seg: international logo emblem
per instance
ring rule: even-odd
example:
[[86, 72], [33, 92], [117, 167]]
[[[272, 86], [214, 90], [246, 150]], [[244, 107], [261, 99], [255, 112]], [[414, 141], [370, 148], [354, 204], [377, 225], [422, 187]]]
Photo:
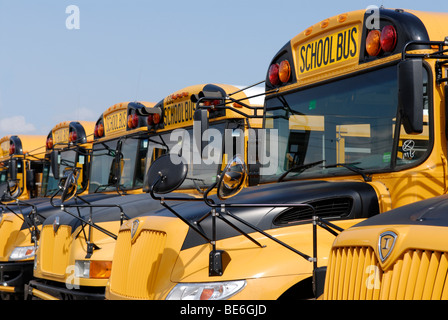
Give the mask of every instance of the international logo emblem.
[[139, 220], [137, 219], [133, 221], [131, 229], [131, 239], [133, 239], [137, 231], [139, 224]]
[[382, 233], [379, 238], [378, 245], [378, 249], [379, 255], [381, 262], [383, 262], [388, 258], [392, 251], [394, 247], [397, 237], [395, 233], [391, 231], [387, 231], [387, 232]]
[[56, 216], [53, 223], [53, 228], [55, 234], [57, 232], [60, 225], [60, 220], [59, 216]]

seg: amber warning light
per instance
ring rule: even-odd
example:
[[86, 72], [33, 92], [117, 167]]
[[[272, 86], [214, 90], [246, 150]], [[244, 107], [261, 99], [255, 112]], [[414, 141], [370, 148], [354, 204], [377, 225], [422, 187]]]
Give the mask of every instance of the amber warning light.
[[269, 80], [271, 84], [275, 86], [280, 84], [281, 83], [285, 83], [289, 81], [291, 74], [291, 69], [290, 64], [288, 60], [284, 60], [279, 64], [275, 63], [270, 66], [268, 73]]
[[391, 25], [386, 25], [382, 31], [378, 30], [371, 30], [368, 34], [366, 40], [366, 50], [369, 56], [378, 56], [382, 52], [391, 52], [395, 49], [397, 41], [397, 33], [395, 28]]

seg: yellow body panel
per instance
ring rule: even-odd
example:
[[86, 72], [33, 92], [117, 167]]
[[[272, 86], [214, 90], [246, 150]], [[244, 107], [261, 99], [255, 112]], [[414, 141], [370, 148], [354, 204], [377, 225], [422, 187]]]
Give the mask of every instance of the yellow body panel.
[[[323, 299], [384, 299], [388, 300], [419, 299], [448, 299], [448, 288], [443, 287], [448, 270], [448, 254], [445, 242], [433, 239], [446, 239], [447, 227], [427, 226], [393, 225], [380, 225], [382, 226], [354, 227], [341, 233], [336, 239], [332, 247]], [[379, 255], [378, 240], [381, 234], [387, 231], [391, 231], [398, 235], [397, 239], [387, 259], [383, 263]]]

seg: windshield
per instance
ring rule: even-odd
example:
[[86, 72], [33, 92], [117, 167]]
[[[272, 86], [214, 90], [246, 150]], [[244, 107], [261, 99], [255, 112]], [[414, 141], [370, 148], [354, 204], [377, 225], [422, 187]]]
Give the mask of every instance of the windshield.
[[[261, 181], [275, 181], [287, 172], [285, 179], [317, 177], [326, 177], [336, 175], [354, 174], [348, 168], [364, 171], [390, 170], [394, 166], [407, 165], [421, 159], [429, 148], [427, 96], [426, 96], [424, 113], [425, 129], [422, 135], [407, 135], [401, 125], [399, 133], [395, 133], [395, 124], [397, 113], [397, 67], [393, 66], [371, 72], [368, 72], [308, 89], [279, 96], [267, 100], [265, 125], [267, 129], [277, 129], [278, 139], [271, 140], [273, 135], [267, 130], [267, 138], [270, 161], [269, 165], [276, 164], [270, 175], [261, 175]], [[424, 73], [424, 88], [427, 84], [427, 74]], [[395, 135], [399, 138], [394, 140]]]
[[[197, 161], [193, 149], [193, 133], [192, 129], [179, 129], [172, 132], [153, 136], [150, 138], [148, 152], [147, 164], [146, 171], [152, 162], [163, 154], [170, 152], [180, 154], [188, 166], [187, 176], [183, 183], [178, 189], [195, 189], [202, 190], [216, 182], [217, 175], [220, 171], [222, 166], [222, 141], [225, 130], [231, 132], [239, 130], [238, 127], [234, 129], [226, 129], [226, 123], [215, 123], [210, 125], [210, 132], [213, 137], [213, 149], [215, 153], [211, 152], [214, 160], [210, 159], [207, 163], [201, 161]], [[203, 154], [208, 154], [208, 148]]]
[[121, 190], [135, 189], [143, 186], [143, 172], [148, 144], [148, 138], [143, 138], [129, 137], [127, 138], [114, 140], [105, 142], [97, 143], [93, 146], [90, 183], [89, 193], [113, 191], [117, 191], [117, 187]]
[[[42, 196], [50, 196], [54, 194], [58, 189], [58, 180], [54, 178], [53, 171], [52, 173], [50, 161], [45, 161], [43, 169], [42, 192]], [[65, 150], [60, 152], [59, 159], [59, 174], [61, 177], [66, 167], [70, 168], [75, 166], [77, 161], [77, 152], [74, 150]]]

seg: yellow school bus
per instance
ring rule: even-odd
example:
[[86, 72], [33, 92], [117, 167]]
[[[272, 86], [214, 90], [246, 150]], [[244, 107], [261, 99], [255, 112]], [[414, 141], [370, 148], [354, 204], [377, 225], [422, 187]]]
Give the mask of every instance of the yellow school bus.
[[[187, 87], [175, 92], [156, 104], [133, 102], [116, 104], [105, 111], [96, 124], [90, 171], [89, 194], [106, 192], [116, 194], [114, 198], [96, 201], [93, 208], [78, 207], [84, 220], [80, 221], [64, 212], [48, 218], [44, 223], [41, 239], [37, 253], [34, 274], [35, 279], [30, 282], [28, 292], [34, 296], [44, 299], [104, 299], [105, 287], [109, 277], [117, 235], [121, 224], [133, 217], [160, 209], [162, 205], [143, 192], [147, 169], [154, 160], [165, 154], [182, 151], [185, 156], [193, 137], [193, 117], [195, 105], [190, 98], [209, 89], [235, 93], [235, 97], [247, 96], [238, 87], [227, 85], [202, 84]], [[179, 189], [179, 193], [191, 197], [201, 197], [205, 189], [214, 181], [222, 166], [221, 164], [212, 167], [191, 165], [190, 172], [185, 182]], [[247, 125], [243, 116], [236, 113], [227, 114], [217, 110], [211, 112], [210, 129], [219, 132], [230, 131], [230, 137], [243, 133]], [[255, 128], [261, 127], [261, 119], [253, 119], [250, 124]], [[242, 105], [237, 105], [238, 110], [246, 110]], [[64, 206], [66, 210], [78, 210]], [[86, 224], [88, 216], [92, 224]], [[55, 220], [58, 224], [55, 230]], [[93, 212], [90, 216], [90, 208]]]
[[[277, 52], [268, 68], [265, 84], [264, 124], [267, 152], [259, 171], [259, 185], [244, 189], [226, 201], [212, 195], [205, 205], [187, 202], [169, 208], [190, 222], [172, 218], [166, 210], [155, 215], [128, 221], [121, 228], [112, 266], [112, 273], [106, 294], [109, 299], [259, 299], [312, 298], [320, 295], [331, 246], [337, 233], [365, 219], [397, 207], [446, 193], [445, 93], [437, 84], [446, 72], [445, 66], [434, 59], [425, 59], [426, 54], [441, 55], [440, 47], [414, 41], [443, 40], [447, 33], [442, 28], [446, 15], [377, 8], [343, 13], [314, 24], [294, 37]], [[420, 54], [419, 59], [403, 59], [403, 50]], [[220, 220], [231, 219], [239, 231]], [[197, 224], [208, 238], [198, 237]], [[140, 250], [148, 252], [155, 247], [152, 255], [139, 254]]]
[[[0, 277], [1, 284], [0, 291], [2, 298], [19, 298], [24, 296], [24, 285], [32, 278], [33, 262], [36, 248], [40, 233], [41, 225], [45, 217], [56, 211], [49, 203], [50, 196], [57, 191], [57, 176], [61, 167], [72, 166], [79, 167], [82, 171], [88, 164], [88, 154], [92, 139], [94, 123], [71, 121], [65, 121], [56, 125], [47, 136], [32, 137], [41, 144], [33, 146], [34, 152], [25, 156], [23, 161], [34, 162], [36, 164], [26, 164], [26, 170], [21, 170], [19, 165], [16, 174], [18, 178], [24, 172], [29, 176], [33, 175], [34, 179], [28, 178], [28, 185], [38, 184], [40, 189], [34, 188], [34, 198], [7, 204], [4, 208], [2, 218], [0, 222], [0, 266], [2, 270]], [[17, 138], [11, 137], [11, 143], [10, 152], [20, 154], [25, 148], [25, 138], [21, 137], [22, 143], [17, 143]], [[55, 175], [51, 169], [52, 165], [58, 171]], [[6, 149], [6, 142], [2, 144], [2, 149]], [[53, 151], [58, 157], [51, 158]], [[19, 187], [23, 189], [23, 184], [19, 183]], [[82, 192], [81, 184], [78, 192]]]
[[[405, 198], [412, 196], [421, 201], [400, 207], [378, 216], [367, 219], [342, 232], [335, 240], [331, 248], [326, 274], [324, 291], [320, 298], [326, 300], [433, 300], [448, 299], [448, 291], [446, 287], [447, 265], [447, 246], [443, 240], [446, 233], [446, 219], [444, 215], [446, 204], [446, 195], [437, 195], [447, 193], [446, 180], [437, 180], [433, 174], [426, 176], [435, 180], [429, 182], [401, 177], [401, 183], [407, 185], [407, 191], [398, 195]], [[410, 105], [422, 99], [421, 83], [423, 78], [423, 100], [428, 110], [429, 122], [432, 118], [433, 129], [428, 121], [429, 146], [428, 154], [421, 164], [431, 167], [431, 172], [436, 171], [439, 166], [445, 174], [446, 166], [446, 135], [447, 77], [448, 45], [446, 35], [448, 34], [447, 13], [410, 12], [414, 17], [414, 23], [409, 25], [408, 29], [425, 31], [427, 36], [414, 39], [402, 48], [402, 52], [398, 57], [401, 61], [397, 66], [405, 71], [402, 76], [413, 90], [400, 99]], [[398, 147], [405, 156], [412, 155], [413, 147], [418, 145], [415, 137], [409, 137]]]
[[13, 135], [11, 136], [6, 136], [0, 139], [0, 161], [1, 165], [0, 172], [0, 183], [9, 181], [11, 196], [15, 199], [25, 200], [39, 196], [40, 185], [42, 178], [43, 156], [43, 148], [45, 144], [45, 137], [36, 135]]
[[80, 172], [78, 182], [77, 193], [87, 193], [88, 185], [88, 176], [89, 154], [92, 147], [94, 129], [95, 123], [87, 121], [65, 121], [54, 126], [47, 136], [46, 143], [46, 156], [47, 161], [44, 170], [41, 197], [49, 197], [58, 191], [58, 186], [59, 178], [66, 168], [75, 167], [79, 168]]

